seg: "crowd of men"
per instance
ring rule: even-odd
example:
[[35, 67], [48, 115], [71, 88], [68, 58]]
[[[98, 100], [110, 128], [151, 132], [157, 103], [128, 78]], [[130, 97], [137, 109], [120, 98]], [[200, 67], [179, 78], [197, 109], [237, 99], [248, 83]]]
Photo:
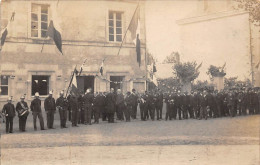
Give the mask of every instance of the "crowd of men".
[[[91, 89], [87, 89], [86, 93], [78, 96], [72, 91], [68, 97], [65, 97], [63, 91], [60, 92], [60, 97], [55, 100], [52, 95], [53, 95], [52, 91], [49, 92], [49, 96], [44, 100], [44, 107], [47, 118], [47, 125], [48, 129], [54, 129], [54, 116], [57, 110], [60, 116], [60, 128], [67, 128], [67, 116], [72, 123], [72, 127], [78, 127], [78, 124], [90, 125], [93, 123], [98, 124], [100, 119], [109, 123], [115, 123], [115, 116], [117, 120], [129, 122], [133, 119], [137, 119], [137, 110], [138, 104], [140, 109], [140, 116], [142, 121], [150, 120], [162, 120], [162, 114], [163, 104], [165, 101], [166, 111], [165, 120], [177, 119], [181, 120], [190, 118], [195, 119], [200, 119], [215, 118], [227, 116], [234, 117], [238, 115], [251, 115], [260, 113], [260, 90], [254, 89], [253, 88], [249, 89], [214, 91], [207, 90], [199, 91], [191, 91], [191, 93], [183, 92], [176, 90], [164, 93], [159, 89], [139, 94], [133, 88], [132, 92], [128, 92], [124, 95], [119, 88], [116, 92], [111, 88], [110, 92], [98, 93], [93, 94]], [[4, 114], [6, 121], [6, 133], [13, 133], [13, 120], [17, 111], [19, 119], [19, 130], [23, 132], [26, 130], [26, 123], [29, 112], [30, 109], [32, 111], [34, 130], [37, 130], [37, 126], [36, 122], [38, 117], [41, 130], [45, 130], [40, 98], [37, 91], [34, 99], [31, 103], [29, 108], [24, 96], [20, 97], [21, 101], [17, 103], [16, 108], [12, 103], [12, 98], [8, 98], [8, 103], [4, 105], [2, 112]]]

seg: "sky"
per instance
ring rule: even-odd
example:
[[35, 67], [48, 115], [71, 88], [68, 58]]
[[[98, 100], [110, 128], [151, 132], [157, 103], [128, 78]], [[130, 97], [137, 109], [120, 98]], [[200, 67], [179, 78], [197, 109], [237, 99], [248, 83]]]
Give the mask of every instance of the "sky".
[[161, 1], [155, 0], [148, 0], [145, 7], [146, 11], [146, 18], [147, 48], [152, 55], [157, 59], [159, 63], [163, 61], [165, 57], [169, 55], [174, 51], [179, 51], [180, 44], [179, 37], [180, 32], [179, 26], [176, 21], [184, 18], [191, 14], [197, 7], [196, 1], [192, 0], [159, 0]]

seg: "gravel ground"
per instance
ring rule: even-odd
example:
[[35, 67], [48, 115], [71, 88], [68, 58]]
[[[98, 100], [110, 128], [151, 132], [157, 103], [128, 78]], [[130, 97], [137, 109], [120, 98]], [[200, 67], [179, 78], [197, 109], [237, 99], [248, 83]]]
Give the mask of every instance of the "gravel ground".
[[65, 165], [70, 164], [166, 164], [194, 164], [252, 164], [259, 164], [259, 149], [260, 115], [247, 116], [231, 118], [227, 117], [214, 119], [202, 120], [188, 119], [190, 120], [156, 121], [146, 121], [134, 120], [131, 122], [123, 122], [119, 121], [113, 124], [103, 122], [89, 126], [82, 125], [76, 128], [70, 126], [66, 129], [59, 129], [59, 120], [55, 120], [54, 124], [57, 129], [51, 130], [37, 131], [33, 131], [32, 116], [29, 116], [27, 127], [27, 132], [22, 133], [18, 132], [18, 123], [16, 118], [13, 134], [5, 134], [4, 125], [1, 125], [1, 142], [2, 164], [22, 164], [18, 161], [22, 161], [26, 164], [61, 164]]

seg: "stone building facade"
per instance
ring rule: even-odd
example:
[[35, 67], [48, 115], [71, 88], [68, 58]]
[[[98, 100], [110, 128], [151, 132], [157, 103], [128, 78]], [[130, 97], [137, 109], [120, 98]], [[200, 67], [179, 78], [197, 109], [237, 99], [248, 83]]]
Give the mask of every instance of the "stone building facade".
[[[124, 93], [134, 88], [139, 92], [143, 92], [146, 88], [146, 40], [144, 2], [139, 1], [140, 20], [141, 60], [140, 68], [137, 61], [136, 54], [136, 48], [129, 31], [127, 33], [119, 55], [117, 55], [125, 33], [130, 23], [138, 4], [137, 1], [128, 0], [78, 1], [67, 1], [63, 0], [51, 1], [40, 1], [36, 0], [26, 1], [2, 0], [1, 5], [1, 29], [5, 28], [13, 12], [15, 12], [14, 20], [9, 25], [7, 39], [1, 51], [0, 59], [1, 89], [0, 100], [1, 104], [6, 101], [7, 96], [13, 96], [14, 100], [18, 100], [21, 95], [26, 94], [27, 100], [32, 100], [35, 92], [40, 92], [41, 98], [44, 99], [50, 90], [54, 90], [54, 97], [58, 97], [60, 90], [67, 90], [71, 75], [75, 67], [79, 69], [85, 59], [87, 59], [80, 77], [78, 77], [78, 87], [82, 92], [91, 87], [96, 92], [102, 92], [109, 91], [110, 88], [122, 89]], [[63, 54], [62, 56], [51, 38], [47, 37], [46, 31], [50, 20], [53, 20], [55, 28], [61, 32], [63, 45], [62, 46]], [[102, 76], [100, 73], [100, 67], [104, 59], [104, 71]]]
[[199, 63], [203, 63], [200, 69], [200, 74], [199, 79], [205, 80], [210, 78], [206, 73], [210, 65], [213, 65], [221, 67], [226, 63], [226, 70], [227, 74], [226, 77], [238, 77], [239, 80], [243, 80], [248, 79], [254, 82], [254, 86], [260, 86], [260, 68], [256, 67], [260, 59], [260, 26], [254, 26], [249, 20], [249, 15], [247, 12], [240, 10], [235, 10], [234, 7], [237, 3], [232, 0], [197, 0], [197, 10], [193, 11], [190, 15], [176, 22], [180, 25], [181, 31], [181, 48], [182, 60], [195, 60]]

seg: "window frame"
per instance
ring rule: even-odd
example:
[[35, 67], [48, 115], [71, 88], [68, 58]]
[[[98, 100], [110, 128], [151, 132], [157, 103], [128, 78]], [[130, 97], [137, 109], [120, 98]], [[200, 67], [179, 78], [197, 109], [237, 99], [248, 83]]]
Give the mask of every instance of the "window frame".
[[[124, 12], [122, 11], [108, 10], [108, 15], [107, 19], [108, 25], [108, 31], [107, 38], [108, 42], [115, 43], [121, 43], [123, 39], [124, 29]], [[112, 36], [112, 34], [110, 32], [110, 27], [111, 29], [110, 22], [112, 19], [113, 21], [113, 35], [114, 41], [110, 40], [110, 36]], [[121, 15], [121, 27], [117, 27], [117, 20], [118, 22], [116, 15], [119, 14]], [[120, 36], [121, 34], [121, 41], [119, 41], [117, 40], [117, 36]], [[113, 18], [111, 19], [109, 18], [111, 12], [113, 14]], [[118, 29], [121, 28], [121, 33], [117, 33], [117, 29]]]
[[[9, 93], [9, 79], [10, 75], [0, 75], [0, 86], [1, 92], [0, 93], [0, 97], [8, 97]], [[2, 81], [1, 81], [3, 76], [6, 76], [7, 81], [7, 85], [2, 85]], [[2, 92], [2, 87], [7, 87], [7, 95], [3, 95]]]
[[34, 76], [41, 77], [39, 76], [43, 77], [47, 77], [48, 78], [47, 81], [47, 85], [46, 94], [41, 94], [39, 90], [39, 93], [42, 98], [43, 95], [43, 97], [48, 95], [50, 89], [51, 75], [31, 75], [31, 82], [32, 80], [31, 89], [31, 94], [30, 92], [31, 96], [34, 96], [35, 94], [36, 93], [32, 91], [34, 91], [33, 88], [33, 82], [34, 80], [33, 78]]
[[[30, 5], [30, 9], [29, 16], [30, 20], [29, 25], [30, 23], [29, 30], [29, 37], [33, 39], [48, 40], [49, 38], [47, 34], [48, 28], [50, 21], [50, 5], [48, 4], [35, 3], [31, 3]], [[37, 37], [33, 36], [32, 35], [32, 22], [37, 22], [38, 27], [37, 32], [38, 30], [38, 35]], [[46, 35], [47, 35], [46, 37], [42, 37], [42, 22], [48, 23], [47, 24]], [[48, 11], [47, 10], [47, 14], [41, 12], [42, 6], [46, 6]], [[32, 18], [32, 14], [34, 14], [32, 13], [37, 14], [37, 21], [33, 21]], [[42, 14], [45, 15], [47, 15], [47, 21], [42, 21]], [[37, 12], [33, 12], [33, 5], [36, 5], [37, 7]]]

